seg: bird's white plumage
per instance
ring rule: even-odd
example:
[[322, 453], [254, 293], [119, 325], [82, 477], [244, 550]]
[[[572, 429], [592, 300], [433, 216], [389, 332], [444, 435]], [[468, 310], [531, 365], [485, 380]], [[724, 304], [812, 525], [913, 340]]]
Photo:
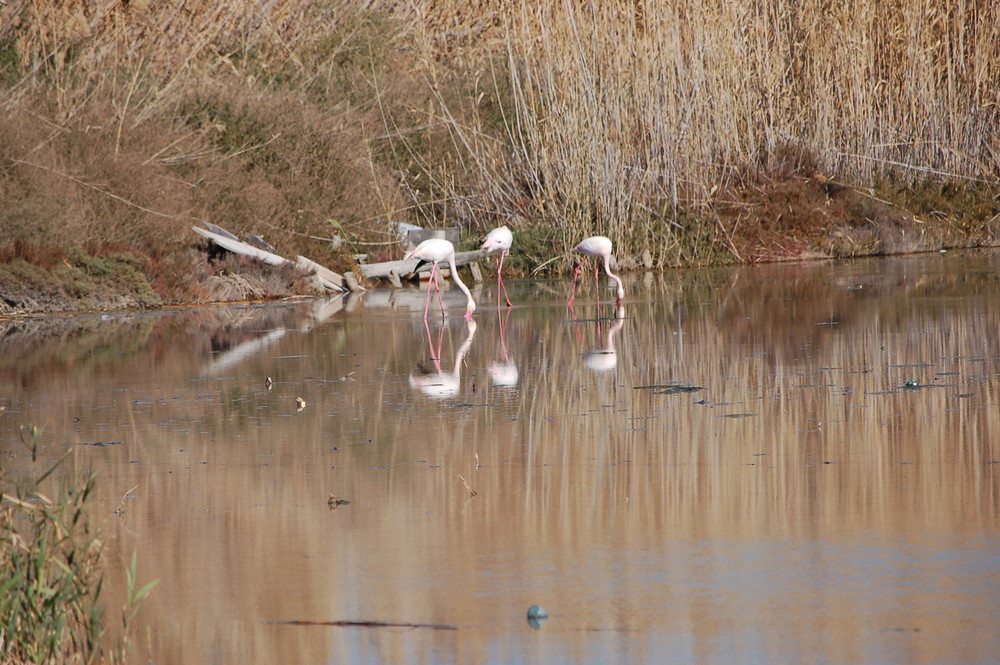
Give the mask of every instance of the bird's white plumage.
[[405, 255], [404, 259], [416, 258], [424, 262], [433, 263], [431, 278], [428, 284], [427, 299], [425, 306], [425, 319], [428, 313], [430, 293], [432, 285], [440, 291], [440, 287], [437, 283], [437, 270], [440, 263], [447, 263], [451, 270], [452, 279], [467, 296], [466, 318], [470, 319], [476, 308], [476, 304], [471, 293], [460, 277], [455, 262], [455, 250], [453, 245], [449, 240], [438, 238], [426, 239]]
[[506, 252], [510, 250], [513, 242], [513, 235], [508, 227], [505, 225], [494, 229], [487, 235], [481, 247], [482, 250], [491, 253], [499, 251]]
[[513, 235], [510, 229], [504, 225], [490, 231], [480, 248], [483, 251], [490, 253], [499, 252], [497, 259], [497, 301], [498, 309], [500, 306], [500, 296], [502, 292], [508, 307], [512, 306], [502, 278], [502, 270], [504, 259], [508, 253], [513, 243]]
[[[613, 250], [613, 244], [611, 240], [604, 236], [591, 236], [580, 242], [573, 250], [574, 252], [588, 256], [599, 258], [603, 260], [604, 269], [609, 278], [613, 280], [617, 283], [617, 299], [619, 304], [625, 295], [622, 280], [610, 270], [610, 261]], [[576, 283], [576, 274], [574, 280], [574, 294]]]
[[454, 258], [455, 250], [453, 245], [450, 241], [440, 238], [434, 238], [425, 240], [405, 255], [404, 259], [417, 258], [430, 263], [436, 263], [446, 262]]
[[609, 238], [602, 236], [593, 236], [585, 239], [576, 246], [573, 251], [589, 256], [598, 257], [608, 257], [612, 254], [613, 248], [612, 242]]

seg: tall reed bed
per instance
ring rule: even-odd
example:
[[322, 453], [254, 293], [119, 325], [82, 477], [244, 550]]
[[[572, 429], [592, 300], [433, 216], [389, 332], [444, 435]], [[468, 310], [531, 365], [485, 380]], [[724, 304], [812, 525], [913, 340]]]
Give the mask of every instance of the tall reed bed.
[[[819, 0], [528, 2], [429, 0], [312, 3], [304, 0], [167, 1], [79, 0], [59, 4], [19, 1], [0, 6], [0, 66], [7, 87], [0, 105], [45, 118], [45, 128], [19, 148], [18, 169], [45, 169], [48, 177], [110, 204], [90, 214], [142, 217], [151, 228], [170, 218], [171, 233], [184, 233], [189, 222], [206, 217], [260, 233], [277, 230], [298, 252], [335, 234], [354, 242], [356, 251], [378, 251], [391, 245], [390, 220], [461, 225], [476, 232], [502, 221], [534, 234], [524, 242], [549, 245], [537, 255], [565, 250], [583, 234], [606, 233], [629, 260], [658, 266], [709, 259], [729, 233], [719, 209], [736, 199], [734, 191], [759, 185], [754, 177], [780, 167], [785, 178], [801, 170], [865, 187], [887, 177], [905, 183], [933, 179], [995, 187], [1000, 169], [1000, 8], [986, 0], [904, 0], [891, 4], [854, 0], [834, 6]], [[95, 184], [99, 174], [80, 175], [52, 154], [73, 133], [113, 161], [131, 153], [125, 172], [148, 171], [135, 185], [155, 179], [167, 198], [126, 196], [127, 183]]]
[[633, 253], [648, 246], [658, 262], [671, 260], [672, 245], [691, 228], [679, 222], [689, 210], [705, 212], [741, 171], [771, 168], [789, 148], [812, 155], [824, 173], [865, 185], [888, 173], [909, 181], [927, 176], [996, 182], [1000, 169], [1000, 8], [986, 1], [935, 3], [913, 0], [890, 4], [856, 0], [834, 6], [819, 1], [657, 2], [638, 0], [625, 2], [523, 2], [502, 15], [515, 110], [517, 156], [525, 163], [539, 204], [556, 205], [558, 216], [571, 222], [577, 235], [586, 228], [607, 233]]

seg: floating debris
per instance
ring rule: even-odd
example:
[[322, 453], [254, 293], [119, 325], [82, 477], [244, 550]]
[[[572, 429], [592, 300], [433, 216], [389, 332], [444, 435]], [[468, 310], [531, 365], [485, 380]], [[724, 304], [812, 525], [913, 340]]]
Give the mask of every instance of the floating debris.
[[911, 389], [915, 389], [920, 387], [919, 381], [915, 379], [910, 379], [905, 382], [904, 387]]
[[297, 406], [296, 410], [299, 412], [303, 411], [306, 406], [306, 401], [300, 397], [296, 397], [296, 402]]
[[697, 392], [704, 389], [704, 387], [671, 383], [672, 384], [653, 384], [649, 385], [635, 386], [634, 389], [641, 389], [654, 390], [653, 394], [680, 394]]
[[341, 505], [350, 505], [350, 500], [339, 499], [333, 494], [331, 493], [328, 498], [328, 506], [333, 509]]
[[264, 384], [267, 390], [271, 390], [273, 384], [273, 380], [269, 375], [265, 380]]
[[539, 605], [532, 605], [527, 612], [527, 623], [534, 629], [539, 629], [542, 625], [549, 617], [548, 613]]
[[676, 385], [674, 386], [670, 386], [663, 390], [656, 391], [652, 394], [680, 394], [697, 392], [705, 388], [698, 386], [690, 386]]
[[[473, 497], [477, 495], [476, 491], [472, 489], [468, 482], [465, 480], [463, 476], [459, 474], [458, 477], [463, 483], [465, 487], [470, 494], [470, 497]], [[478, 454], [477, 457], [478, 460]], [[477, 464], [478, 467], [478, 461]]]

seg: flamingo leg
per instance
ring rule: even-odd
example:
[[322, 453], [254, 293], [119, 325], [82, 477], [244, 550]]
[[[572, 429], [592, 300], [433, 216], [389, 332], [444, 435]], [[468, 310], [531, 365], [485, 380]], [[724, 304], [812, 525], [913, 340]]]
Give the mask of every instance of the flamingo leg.
[[500, 306], [500, 291], [502, 290], [508, 308], [512, 307], [512, 304], [507, 293], [505, 286], [502, 279], [502, 268], [505, 257], [507, 253], [506, 251], [502, 251], [498, 259], [498, 270], [497, 274], [498, 278], [498, 291], [497, 295], [498, 299], [498, 309]]
[[502, 282], [501, 273], [503, 257], [503, 253], [501, 252], [497, 259], [497, 278], [498, 282], [497, 289], [497, 306], [499, 311], [501, 301], [501, 292]]
[[442, 290], [440, 284], [440, 275], [437, 264], [435, 263], [432, 268], [431, 280], [433, 283], [438, 296], [439, 303], [442, 314], [442, 318], [444, 318], [445, 312], [445, 308], [443, 302]]
[[595, 268], [594, 272], [595, 278], [595, 289], [597, 302], [599, 303], [600, 299], [599, 274], [599, 263], [595, 258]]
[[432, 264], [431, 276], [428, 282], [427, 288], [427, 292], [425, 300], [425, 305], [424, 320], [426, 321], [428, 317], [429, 310], [429, 306], [431, 291], [432, 284], [434, 281], [435, 273], [437, 266], [436, 264]]

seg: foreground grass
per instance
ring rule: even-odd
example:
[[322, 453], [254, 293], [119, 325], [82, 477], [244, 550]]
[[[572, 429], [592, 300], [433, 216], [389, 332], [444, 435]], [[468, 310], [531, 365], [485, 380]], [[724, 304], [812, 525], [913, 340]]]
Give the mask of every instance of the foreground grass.
[[[52, 500], [40, 492], [40, 485], [59, 467], [58, 463], [25, 484], [11, 483], [0, 467], [0, 592], [0, 662], [33, 664], [122, 662], [128, 649], [128, 630], [140, 602], [152, 590], [153, 582], [139, 589], [136, 585], [136, 563], [134, 555], [127, 576], [126, 602], [122, 612], [122, 638], [110, 646], [105, 638], [107, 625], [103, 605], [104, 560], [103, 545], [89, 519], [87, 503], [96, 484], [92, 473], [68, 483], [58, 499]], [[40, 432], [35, 428], [22, 428], [22, 442], [30, 449], [33, 460], [37, 461]]]
[[250, 283], [231, 277], [257, 268], [213, 259], [189, 229], [204, 220], [265, 237], [286, 256], [305, 255], [339, 271], [351, 270], [358, 256], [374, 261], [400, 257], [393, 222], [462, 227], [467, 248], [494, 225], [509, 224], [518, 236], [509, 267], [524, 274], [541, 264], [560, 271], [569, 263], [548, 260], [597, 232], [614, 238], [623, 269], [915, 251], [996, 243], [1000, 196], [1000, 53], [982, 46], [1000, 41], [1000, 7], [985, 3], [931, 9], [914, 0], [897, 7], [857, 0], [833, 11], [817, 0], [717, 5], [671, 3], [441, 2], [338, 4], [297, 0], [178, 3], [83, 1], [79, 3], [17, 3], [0, 6], [0, 151], [2, 312], [129, 307], [288, 295], [307, 288], [301, 275], [255, 273]]

